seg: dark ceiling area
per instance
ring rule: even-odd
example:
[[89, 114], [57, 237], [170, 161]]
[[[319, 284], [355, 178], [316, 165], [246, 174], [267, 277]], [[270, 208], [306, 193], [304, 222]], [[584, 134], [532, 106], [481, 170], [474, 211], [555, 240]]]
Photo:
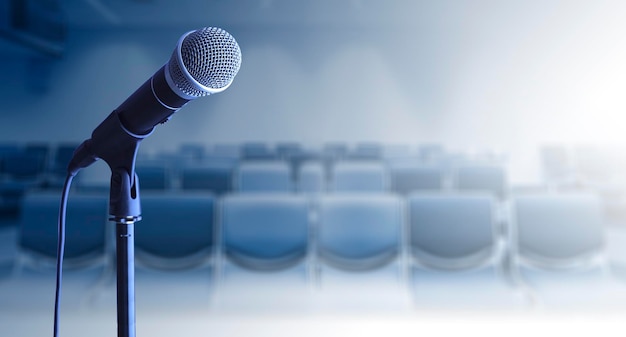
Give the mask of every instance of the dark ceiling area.
[[304, 1], [278, 0], [175, 0], [4, 0], [0, 5], [0, 54], [29, 54], [58, 57], [63, 54], [68, 32], [83, 30], [175, 29], [209, 26], [236, 27], [242, 29], [279, 29], [320, 30], [345, 29], [370, 30], [391, 27], [432, 23], [438, 11], [446, 10], [449, 6], [421, 1], [398, 0], [391, 3], [377, 0], [326, 0]]

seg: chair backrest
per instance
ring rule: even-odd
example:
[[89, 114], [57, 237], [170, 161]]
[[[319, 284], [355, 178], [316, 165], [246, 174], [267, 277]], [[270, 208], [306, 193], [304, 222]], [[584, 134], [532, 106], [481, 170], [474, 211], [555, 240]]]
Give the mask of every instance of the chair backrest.
[[277, 155], [274, 151], [268, 144], [261, 142], [246, 142], [241, 145], [241, 160], [272, 160], [277, 159]]
[[10, 156], [12, 156], [16, 154], [20, 154], [21, 148], [17, 143], [0, 143], [0, 173], [4, 173], [3, 163], [6, 160], [5, 157]]
[[590, 194], [545, 194], [521, 195], [513, 197], [514, 222], [513, 231], [513, 240], [516, 252], [521, 259], [529, 263], [548, 267], [574, 265], [587, 262], [591, 258], [603, 253], [605, 243], [603, 225], [603, 216], [601, 202], [597, 196]]
[[347, 156], [349, 149], [347, 144], [339, 142], [330, 142], [332, 143], [327, 143], [323, 145], [322, 152], [322, 157], [332, 161], [335, 160], [339, 160], [344, 158]]
[[247, 268], [260, 270], [269, 269], [282, 269], [302, 261], [308, 252], [309, 242], [309, 203], [305, 197], [293, 195], [271, 194], [233, 194], [222, 199], [220, 210], [221, 238], [223, 250], [226, 256], [232, 261]]
[[392, 191], [404, 195], [417, 191], [441, 191], [444, 187], [444, 171], [441, 167], [436, 165], [416, 164], [404, 164], [402, 165], [396, 165], [390, 168], [391, 187]]
[[172, 176], [169, 168], [164, 165], [166, 164], [160, 165], [155, 164], [143, 165], [138, 164], [135, 169], [137, 175], [139, 180], [139, 185], [141, 190], [165, 190], [170, 188], [172, 184]]
[[180, 172], [180, 181], [181, 189], [186, 190], [192, 190], [212, 192], [217, 195], [221, 195], [232, 191], [232, 184], [234, 168], [230, 163], [211, 163], [202, 165], [183, 167]]
[[0, 156], [7, 154], [20, 152], [20, 145], [16, 143], [10, 142], [1, 142], [0, 145]]
[[44, 173], [45, 167], [46, 154], [35, 152], [28, 152], [23, 150], [17, 153], [7, 154], [4, 157], [2, 164], [2, 169], [4, 173], [15, 179], [32, 179], [36, 178]]
[[108, 193], [111, 182], [111, 170], [108, 164], [103, 160], [99, 160], [86, 168], [82, 169], [74, 183], [78, 190], [83, 192], [87, 192]]
[[508, 184], [505, 170], [502, 166], [494, 165], [461, 165], [455, 170], [454, 185], [456, 189], [463, 191], [475, 191], [488, 192], [500, 198], [505, 196], [508, 191]]
[[351, 160], [381, 160], [383, 157], [383, 145], [375, 142], [367, 143], [363, 143], [359, 143], [352, 149], [348, 152], [347, 157]]
[[373, 192], [378, 193], [388, 191], [389, 185], [388, 181], [389, 179], [386, 167], [381, 162], [352, 162], [344, 161], [335, 163], [333, 167], [329, 190], [333, 192]]
[[294, 142], [280, 142], [275, 145], [275, 151], [278, 158], [284, 159], [288, 159], [294, 156], [300, 155], [304, 151], [300, 143]]
[[382, 157], [385, 161], [389, 163], [391, 161], [395, 159], [406, 159], [418, 156], [413, 150], [412, 145], [408, 144], [403, 144], [397, 143], [395, 144], [384, 144], [382, 152]]
[[[78, 266], [87, 264], [97, 258], [105, 256], [105, 226], [107, 222], [108, 197], [104, 194], [98, 195], [75, 194], [69, 196], [66, 218], [66, 237], [65, 258], [69, 266]], [[26, 253], [34, 253], [34, 258], [49, 259], [55, 259], [57, 255], [58, 229], [57, 223], [59, 214], [60, 194], [56, 193], [30, 192], [23, 198], [23, 208], [21, 213], [19, 233], [19, 248]]]
[[369, 269], [381, 266], [391, 261], [394, 257], [398, 256], [401, 246], [404, 216], [402, 202], [398, 197], [384, 194], [378, 195], [366, 195], [349, 194], [345, 195], [327, 195], [319, 198], [318, 252], [324, 261], [339, 268], [348, 269]]
[[184, 143], [179, 146], [178, 152], [184, 157], [187, 158], [191, 161], [197, 161], [201, 160], [204, 156], [206, 151], [206, 146], [202, 143]]
[[64, 143], [57, 146], [54, 154], [51, 171], [56, 174], [63, 175], [66, 173], [67, 167], [70, 161], [73, 156], [75, 149], [81, 144], [77, 143]]
[[245, 162], [241, 163], [235, 175], [234, 186], [236, 191], [250, 193], [285, 192], [293, 192], [296, 188], [293, 180], [290, 166], [287, 162], [276, 160], [277, 161], [257, 162]]
[[491, 196], [475, 194], [413, 193], [408, 198], [409, 224], [409, 237], [410, 247], [414, 257], [420, 263], [427, 266], [442, 269], [463, 269], [479, 266], [487, 262], [494, 255], [496, 246], [494, 215], [494, 201]]
[[187, 192], [179, 192], [175, 193], [144, 193], [141, 198], [142, 208], [142, 220], [135, 225], [136, 258], [149, 267], [165, 269], [176, 269], [192, 267], [203, 263], [211, 256], [214, 247], [215, 217], [215, 196], [209, 193]]
[[241, 157], [241, 148], [240, 144], [232, 143], [233, 144], [225, 143], [214, 144], [211, 149], [210, 147], [209, 153], [214, 156], [230, 158], [238, 161]]
[[326, 179], [325, 168], [322, 162], [316, 161], [304, 162], [299, 168], [299, 171], [297, 177], [297, 191], [301, 193], [321, 193], [326, 191]]

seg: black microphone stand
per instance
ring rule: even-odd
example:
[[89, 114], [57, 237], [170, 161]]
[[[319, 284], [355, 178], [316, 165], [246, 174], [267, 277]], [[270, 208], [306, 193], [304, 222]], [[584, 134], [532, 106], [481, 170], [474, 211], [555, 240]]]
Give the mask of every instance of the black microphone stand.
[[90, 141], [85, 144], [84, 148], [96, 157], [104, 160], [111, 169], [111, 176], [109, 206], [110, 221], [116, 221], [116, 259], [117, 281], [117, 313], [118, 337], [135, 337], [134, 249], [134, 224], [141, 219], [141, 212], [139, 192], [139, 181], [135, 172], [135, 164], [136, 154], [141, 140], [150, 135], [152, 130], [144, 135], [138, 135], [131, 132], [124, 127], [119, 118], [117, 111], [113, 111], [94, 132]]
[[134, 222], [137, 220], [127, 219], [120, 219], [116, 221], [116, 238], [117, 270], [117, 313], [118, 337], [135, 337], [135, 309], [134, 274]]
[[[134, 274], [135, 269], [134, 264], [134, 223], [141, 220], [140, 211], [140, 203], [138, 191], [138, 180], [136, 174], [132, 174], [133, 183], [126, 172], [117, 172], [113, 171], [111, 180], [110, 211], [111, 214], [110, 221], [115, 221], [116, 225], [116, 260], [117, 282], [117, 319], [118, 337], [135, 337], [135, 299]], [[114, 203], [122, 209], [136, 209], [138, 212], [125, 212], [113, 211], [115, 208]]]

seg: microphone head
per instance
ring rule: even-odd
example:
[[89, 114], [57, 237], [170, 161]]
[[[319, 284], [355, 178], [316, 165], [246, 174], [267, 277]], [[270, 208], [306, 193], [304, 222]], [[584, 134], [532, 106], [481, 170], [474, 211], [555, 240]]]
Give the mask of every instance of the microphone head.
[[235, 39], [227, 32], [219, 28], [208, 27], [186, 33], [181, 37], [173, 54], [166, 66], [165, 76], [170, 87], [181, 97], [189, 100], [223, 91], [231, 84], [241, 65], [241, 51]]

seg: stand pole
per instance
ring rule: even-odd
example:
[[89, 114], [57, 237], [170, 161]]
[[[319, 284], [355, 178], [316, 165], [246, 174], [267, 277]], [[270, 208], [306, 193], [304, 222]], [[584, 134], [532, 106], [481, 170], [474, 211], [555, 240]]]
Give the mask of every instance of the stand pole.
[[135, 337], [135, 300], [134, 277], [134, 220], [116, 220], [116, 241], [117, 263], [117, 311], [118, 337]]
[[118, 337], [135, 337], [134, 247], [134, 223], [141, 220], [141, 212], [139, 192], [139, 181], [135, 171], [135, 159], [140, 142], [152, 132], [151, 130], [145, 134], [134, 134], [124, 127], [117, 111], [113, 111], [94, 131], [91, 138], [82, 143], [77, 149], [72, 160], [68, 166], [68, 172], [75, 173], [99, 159], [105, 160], [111, 170], [111, 179], [109, 201], [109, 220], [116, 222], [117, 313], [118, 329]]

